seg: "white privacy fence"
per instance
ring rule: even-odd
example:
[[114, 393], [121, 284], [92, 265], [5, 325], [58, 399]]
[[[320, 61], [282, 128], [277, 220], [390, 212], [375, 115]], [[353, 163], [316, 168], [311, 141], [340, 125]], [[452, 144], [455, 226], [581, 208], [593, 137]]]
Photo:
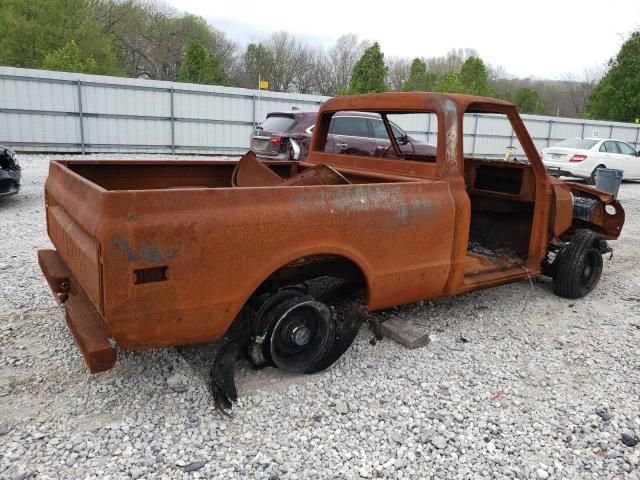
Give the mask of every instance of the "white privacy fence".
[[[304, 111], [316, 111], [328, 97], [180, 83], [0, 67], [0, 144], [11, 146], [18, 151], [81, 152], [122, 152], [240, 154], [248, 149], [252, 128], [263, 120], [269, 111], [289, 111], [294, 107]], [[527, 115], [522, 115], [526, 125], [539, 150], [570, 137], [588, 137], [617, 138], [639, 148], [640, 125]], [[495, 156], [503, 154], [505, 147], [512, 145], [519, 147], [508, 121], [500, 116], [473, 114], [465, 117], [465, 153], [476, 156]], [[437, 121], [426, 114], [424, 121], [409, 117], [394, 119], [414, 137], [435, 144]]]
[[294, 107], [308, 111], [317, 111], [326, 97], [308, 95], [290, 94], [225, 87], [78, 74], [0, 67], [0, 144], [11, 146], [18, 151], [101, 152], [129, 152], [237, 154], [246, 152], [253, 126], [263, 120], [269, 111], [289, 111]]

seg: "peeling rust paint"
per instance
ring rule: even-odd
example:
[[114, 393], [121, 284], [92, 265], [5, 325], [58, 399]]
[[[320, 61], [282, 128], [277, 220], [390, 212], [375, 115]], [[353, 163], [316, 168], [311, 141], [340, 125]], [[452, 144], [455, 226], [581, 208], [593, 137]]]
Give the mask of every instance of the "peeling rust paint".
[[137, 247], [130, 244], [128, 237], [124, 236], [120, 236], [114, 240], [113, 244], [120, 253], [126, 255], [127, 263], [138, 263], [142, 262], [150, 264], [160, 264], [177, 258], [180, 253], [180, 247], [176, 246], [153, 246], [149, 245], [144, 241], [140, 242]]

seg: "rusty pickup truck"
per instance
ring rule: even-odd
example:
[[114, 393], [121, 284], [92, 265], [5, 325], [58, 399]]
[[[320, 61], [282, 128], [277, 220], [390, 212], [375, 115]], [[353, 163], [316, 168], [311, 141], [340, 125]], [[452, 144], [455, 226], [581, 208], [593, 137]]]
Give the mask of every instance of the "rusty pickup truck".
[[[363, 314], [339, 316], [332, 307], [312, 294], [307, 285], [316, 278], [331, 277], [363, 289], [368, 312], [545, 275], [553, 278], [556, 294], [572, 299], [586, 295], [596, 286], [603, 268], [602, 254], [610, 250], [607, 241], [618, 238], [624, 222], [624, 210], [611, 194], [577, 183], [562, 182], [550, 177], [513, 104], [500, 100], [474, 96], [417, 92], [358, 95], [331, 98], [320, 108], [307, 161], [258, 161], [251, 151], [239, 161], [181, 161], [52, 160], [46, 185], [46, 214], [48, 233], [55, 249], [38, 251], [40, 266], [55, 296], [65, 305], [67, 323], [92, 374], [112, 368], [116, 360], [116, 345], [125, 350], [162, 347], [226, 340], [214, 362], [212, 387], [225, 406], [236, 397], [232, 365], [239, 356], [247, 356], [257, 365], [269, 365], [304, 374], [328, 368], [350, 346], [359, 329]], [[522, 150], [522, 157], [486, 158], [465, 154], [464, 128], [469, 114], [486, 114], [506, 117]], [[373, 150], [326, 151], [325, 145], [334, 115], [339, 112], [371, 112], [383, 119], [377, 133], [388, 133], [387, 147]], [[419, 155], [401, 148], [402, 139], [393, 135], [391, 116], [427, 114], [438, 124], [434, 155]]]

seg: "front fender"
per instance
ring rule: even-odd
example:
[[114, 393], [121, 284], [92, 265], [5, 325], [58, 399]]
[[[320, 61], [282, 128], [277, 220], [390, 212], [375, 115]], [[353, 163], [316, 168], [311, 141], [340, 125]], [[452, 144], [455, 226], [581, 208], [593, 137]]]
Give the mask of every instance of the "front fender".
[[[559, 236], [577, 229], [589, 229], [609, 240], [615, 240], [620, 236], [625, 219], [625, 212], [620, 202], [616, 200], [612, 194], [583, 184], [572, 182], [561, 182], [556, 179], [552, 180], [554, 192], [554, 200], [555, 214], [553, 220], [553, 231], [555, 236]], [[571, 202], [567, 200], [567, 195]]]

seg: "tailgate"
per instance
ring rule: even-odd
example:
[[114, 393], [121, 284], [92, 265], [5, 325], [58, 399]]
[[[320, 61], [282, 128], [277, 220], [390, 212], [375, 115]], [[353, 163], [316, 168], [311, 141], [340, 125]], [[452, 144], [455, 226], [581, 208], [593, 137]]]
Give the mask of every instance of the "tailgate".
[[73, 172], [61, 163], [51, 162], [45, 189], [47, 226], [49, 237], [73, 275], [97, 310], [102, 312], [101, 289], [101, 271], [99, 259], [99, 245], [95, 238], [95, 233], [100, 220], [103, 189]]

